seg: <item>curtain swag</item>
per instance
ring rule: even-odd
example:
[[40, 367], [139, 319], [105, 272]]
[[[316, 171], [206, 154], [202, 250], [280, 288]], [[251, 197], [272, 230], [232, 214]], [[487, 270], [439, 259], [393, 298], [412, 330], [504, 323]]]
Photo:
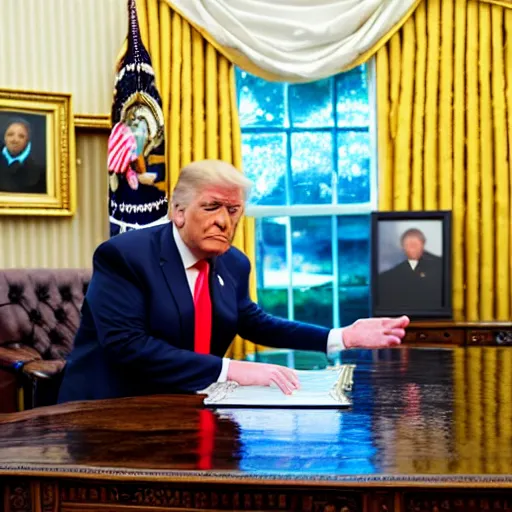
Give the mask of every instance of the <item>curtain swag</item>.
[[307, 82], [321, 79], [352, 68], [366, 61], [398, 31], [422, 0], [314, 0], [282, 0], [278, 3], [267, 0], [195, 0], [162, 0], [191, 23], [215, 48], [232, 62], [251, 73], [269, 80], [295, 82]]

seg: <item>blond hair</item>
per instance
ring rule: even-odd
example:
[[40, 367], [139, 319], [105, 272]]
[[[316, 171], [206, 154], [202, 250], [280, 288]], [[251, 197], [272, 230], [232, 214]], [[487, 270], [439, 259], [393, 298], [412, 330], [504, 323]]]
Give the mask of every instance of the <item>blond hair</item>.
[[210, 186], [215, 186], [232, 187], [241, 189], [244, 195], [244, 199], [247, 199], [252, 184], [253, 183], [231, 164], [227, 162], [219, 160], [203, 160], [190, 163], [182, 168], [177, 182], [173, 191], [171, 204], [172, 208], [188, 206], [193, 200], [200, 190]]

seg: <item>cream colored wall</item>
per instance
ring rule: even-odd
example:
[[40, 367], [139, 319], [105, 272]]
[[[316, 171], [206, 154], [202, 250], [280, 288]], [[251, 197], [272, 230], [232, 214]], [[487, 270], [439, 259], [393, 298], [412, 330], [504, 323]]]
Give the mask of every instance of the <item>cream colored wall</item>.
[[[114, 64], [127, 30], [126, 0], [1, 0], [2, 12], [0, 19], [0, 88], [73, 93], [74, 114], [109, 114], [112, 99]], [[90, 267], [93, 250], [108, 234], [106, 151], [107, 133], [79, 130], [76, 134], [77, 170], [77, 213], [71, 218], [21, 217], [0, 216], [0, 268], [15, 267]]]

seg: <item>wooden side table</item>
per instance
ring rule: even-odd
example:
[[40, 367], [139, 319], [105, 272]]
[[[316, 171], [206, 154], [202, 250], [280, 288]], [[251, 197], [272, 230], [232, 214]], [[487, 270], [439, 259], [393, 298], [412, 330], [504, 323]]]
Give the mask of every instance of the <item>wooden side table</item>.
[[407, 331], [404, 342], [406, 345], [427, 346], [441, 346], [445, 345], [466, 346], [512, 346], [512, 322], [458, 322], [436, 321], [425, 321], [423, 322], [412, 322]]

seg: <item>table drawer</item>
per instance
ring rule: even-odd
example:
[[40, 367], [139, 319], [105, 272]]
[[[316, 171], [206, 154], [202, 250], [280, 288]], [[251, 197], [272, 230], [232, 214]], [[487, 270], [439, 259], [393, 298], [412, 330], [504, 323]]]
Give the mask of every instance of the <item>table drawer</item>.
[[418, 344], [446, 344], [463, 345], [465, 340], [464, 331], [460, 329], [447, 329], [437, 328], [431, 329], [411, 328], [406, 331], [405, 343]]

